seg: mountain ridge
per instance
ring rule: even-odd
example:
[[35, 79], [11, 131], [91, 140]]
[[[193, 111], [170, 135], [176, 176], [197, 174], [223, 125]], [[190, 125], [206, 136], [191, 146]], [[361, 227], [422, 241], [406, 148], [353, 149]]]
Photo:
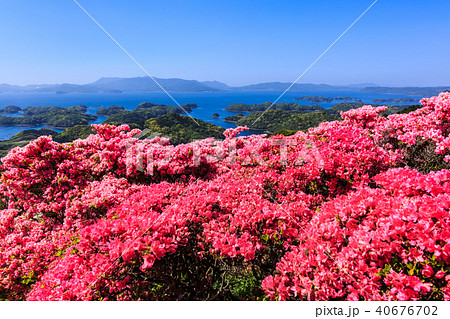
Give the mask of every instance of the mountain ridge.
[[[428, 87], [386, 87], [378, 86], [373, 83], [367, 83], [343, 85], [316, 84], [310, 83], [297, 83], [291, 86], [291, 83], [285, 82], [267, 82], [238, 86], [230, 86], [222, 82], [216, 81], [205, 81], [189, 80], [178, 78], [154, 78], [167, 92], [216, 92], [239, 91], [283, 91], [290, 87], [290, 91], [300, 91], [304, 92], [313, 91], [349, 91], [367, 93], [387, 93], [411, 95], [432, 95], [436, 92], [440, 92], [450, 89], [450, 86]], [[13, 92], [24, 93], [43, 92], [63, 94], [70, 93], [111, 93], [134, 92], [151, 91], [149, 92], [161, 91], [161, 87], [148, 76], [126, 78], [118, 77], [103, 77], [91, 83], [85, 84], [73, 84], [69, 83], [55, 84], [27, 85], [23, 86], [7, 84], [7, 83], [0, 84], [0, 92]]]

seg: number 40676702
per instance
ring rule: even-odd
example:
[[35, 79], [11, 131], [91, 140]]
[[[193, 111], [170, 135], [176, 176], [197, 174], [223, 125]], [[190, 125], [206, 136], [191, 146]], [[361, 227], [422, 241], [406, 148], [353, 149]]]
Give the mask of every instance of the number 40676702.
[[385, 316], [392, 315], [408, 315], [413, 316], [424, 315], [437, 316], [437, 306], [422, 306], [417, 305], [413, 306], [381, 306], [377, 307], [376, 312], [380, 315], [387, 315]]

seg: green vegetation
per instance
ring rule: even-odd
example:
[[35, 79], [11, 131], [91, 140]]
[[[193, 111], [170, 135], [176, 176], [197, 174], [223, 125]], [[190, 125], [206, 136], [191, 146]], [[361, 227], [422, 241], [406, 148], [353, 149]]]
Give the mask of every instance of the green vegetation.
[[[198, 126], [191, 118], [173, 113], [156, 118], [153, 118], [139, 124], [134, 123], [130, 124], [130, 128], [148, 129], [152, 132], [159, 133], [163, 136], [169, 136], [172, 144], [190, 143], [194, 140], [212, 137], [219, 139], [223, 138], [224, 129], [215, 125], [196, 119], [199, 124]], [[17, 146], [23, 147], [29, 142], [43, 135], [51, 135], [54, 141], [61, 143], [71, 142], [77, 139], [83, 139], [95, 133], [90, 125], [76, 125], [67, 129], [60, 133], [47, 129], [37, 129], [25, 130], [12, 137], [8, 140], [0, 141], [0, 157], [5, 156], [9, 150]], [[118, 125], [122, 123], [112, 123]]]
[[396, 113], [399, 114], [406, 114], [414, 111], [423, 107], [423, 105], [411, 105], [406, 108]]
[[337, 113], [349, 111], [349, 110], [359, 108], [367, 104], [365, 103], [360, 102], [358, 103], [352, 103], [344, 102], [342, 103], [338, 103], [327, 109], [325, 111], [329, 113]]
[[33, 140], [40, 136], [45, 135], [51, 135], [53, 136], [58, 134], [57, 132], [49, 129], [29, 129], [31, 130], [26, 130], [18, 133], [12, 137], [11, 137], [9, 141], [17, 142]]
[[186, 103], [188, 104], [183, 104], [182, 107], [186, 109], [189, 108], [191, 110], [199, 107], [198, 106], [196, 103]]
[[46, 129], [29, 129], [31, 130], [26, 130], [18, 133], [12, 137], [8, 140], [4, 141], [0, 141], [0, 157], [5, 156], [9, 151], [11, 149], [15, 147], [20, 147], [25, 146], [28, 142], [37, 138], [43, 135], [49, 135], [54, 136], [58, 134], [58, 133], [52, 130]]
[[66, 110], [76, 112], [85, 113], [87, 111], [87, 107], [84, 105], [79, 105], [77, 106], [73, 106], [65, 108]]
[[[203, 139], [209, 137], [223, 138], [223, 128], [198, 120], [199, 126], [190, 118], [178, 115], [183, 112], [182, 108], [145, 102], [138, 105], [134, 111], [125, 111], [122, 106], [111, 106], [99, 109], [97, 114], [109, 116], [104, 123], [119, 125], [124, 124], [129, 124], [130, 128], [148, 129], [170, 137], [173, 144], [187, 143], [197, 139]], [[5, 156], [13, 147], [26, 145], [30, 141], [44, 135], [51, 135], [55, 141], [61, 143], [70, 142], [77, 139], [83, 139], [94, 133], [89, 123], [97, 119], [96, 116], [85, 114], [88, 107], [81, 105], [66, 108], [55, 106], [28, 107], [24, 109], [24, 117], [14, 117], [0, 116], [0, 125], [47, 125], [55, 127], [68, 127], [61, 134], [49, 129], [25, 130], [17, 134], [8, 140], [0, 141], [0, 157]], [[189, 112], [198, 106], [193, 103], [183, 105], [184, 109]], [[3, 109], [12, 111], [14, 107], [10, 106]]]
[[[117, 125], [124, 124], [129, 124], [131, 128], [148, 129], [152, 132], [157, 132], [170, 137], [172, 144], [189, 143], [196, 139], [203, 139], [208, 137], [223, 138], [223, 128], [197, 119], [198, 125], [190, 118], [178, 114], [183, 113], [182, 108], [145, 102], [139, 105], [134, 111], [125, 111], [122, 106], [111, 106], [99, 109], [98, 114], [105, 114], [109, 117], [104, 123]], [[0, 124], [44, 124], [56, 127], [69, 127], [60, 134], [50, 129], [29, 130], [22, 131], [6, 141], [0, 141], [0, 156], [5, 156], [10, 149], [17, 146], [22, 146], [42, 135], [51, 135], [55, 141], [62, 143], [84, 138], [94, 133], [89, 123], [97, 118], [92, 115], [83, 114], [87, 108], [83, 105], [68, 108], [56, 107], [28, 107], [24, 109], [25, 117], [12, 117], [0, 116]], [[300, 113], [299, 110], [310, 107], [292, 103], [280, 103], [268, 111], [253, 125], [255, 121], [264, 112], [256, 112], [244, 117], [242, 113], [226, 117], [224, 120], [255, 129], [264, 130], [272, 134], [291, 135], [300, 130], [306, 130], [310, 127], [314, 127], [325, 121], [340, 120], [340, 112], [361, 107], [365, 103], [339, 103], [328, 109], [309, 113]], [[384, 114], [403, 113], [408, 113], [422, 107], [421, 105], [390, 105]], [[231, 108], [255, 109], [269, 107], [270, 103], [258, 105], [232, 104]], [[198, 105], [185, 103], [184, 107], [189, 111]], [[17, 107], [9, 106], [3, 109], [14, 111]], [[221, 116], [216, 113], [212, 116]]]
[[93, 128], [89, 125], [77, 125], [66, 129], [61, 133], [48, 129], [35, 129], [25, 130], [16, 134], [8, 140], [0, 141], [0, 157], [5, 156], [9, 150], [17, 146], [23, 147], [31, 141], [38, 138], [38, 137], [48, 135], [52, 136], [53, 140], [60, 143], [70, 142], [77, 139], [83, 139], [94, 133]]
[[151, 102], [142, 102], [144, 103], [140, 103], [135, 109], [135, 111], [140, 110], [147, 109], [159, 106], [166, 106], [166, 105], [150, 103]]
[[0, 108], [0, 113], [3, 114], [15, 114], [23, 110], [19, 107], [14, 105], [10, 105], [5, 107], [1, 109]]
[[238, 113], [238, 114], [230, 116], [224, 118], [224, 121], [235, 123], [239, 120], [244, 116], [243, 113]]
[[281, 130], [280, 130], [272, 134], [271, 133], [271, 137], [273, 135], [278, 135], [289, 136], [293, 135], [297, 132], [299, 131], [293, 130], [289, 130], [283, 129]]
[[[66, 108], [55, 106], [50, 106], [28, 107], [23, 110], [24, 117], [14, 117], [0, 116], [0, 125], [47, 125], [55, 127], [70, 127], [76, 125], [85, 125], [97, 119], [96, 116], [85, 114], [88, 108], [84, 105], [80, 105], [78, 106], [73, 106]], [[10, 114], [18, 110], [22, 110], [18, 107], [14, 106], [9, 106], [3, 109], [4, 113]]]
[[305, 130], [309, 128], [314, 127], [325, 121], [332, 121], [341, 119], [339, 115], [331, 112], [324, 112], [324, 111], [302, 114], [280, 110], [269, 110], [260, 118], [259, 118], [263, 112], [256, 112], [242, 118], [237, 121], [236, 124], [242, 126], [247, 126], [253, 129], [258, 129], [265, 130], [269, 132], [276, 132], [282, 130], [290, 130], [294, 131]]
[[[152, 132], [157, 132], [170, 137], [172, 144], [189, 143], [196, 139], [203, 139], [208, 137], [223, 138], [223, 128], [197, 119], [198, 125], [189, 117], [178, 115], [184, 111], [178, 107], [145, 102], [138, 105], [134, 111], [124, 111], [124, 107], [115, 105], [99, 109], [97, 115], [108, 115], [107, 123], [118, 125], [125, 123], [129, 124], [131, 128], [148, 129]], [[92, 115], [84, 114], [86, 106], [80, 105], [67, 108], [55, 106], [28, 107], [24, 109], [24, 117], [12, 117], [0, 116], [0, 124], [44, 124], [56, 127], [69, 127], [60, 134], [50, 129], [26, 130], [19, 133], [5, 141], [0, 141], [0, 156], [5, 156], [10, 149], [17, 146], [23, 146], [42, 135], [51, 135], [56, 142], [63, 143], [86, 137], [94, 133], [89, 123], [97, 118]], [[263, 112], [256, 112], [244, 117], [242, 113], [226, 117], [224, 120], [255, 129], [265, 130], [271, 134], [291, 135], [298, 131], [314, 127], [325, 121], [340, 120], [340, 112], [358, 108], [364, 105], [364, 103], [339, 103], [326, 110], [301, 114], [298, 110], [310, 107], [292, 103], [280, 103], [268, 111], [253, 125], [253, 123]], [[390, 105], [384, 114], [403, 113], [409, 113], [423, 106], [420, 105]], [[228, 108], [251, 110], [269, 107], [271, 103], [265, 103], [258, 105], [233, 104]], [[7, 112], [12, 112], [20, 108], [13, 106], [8, 106], [3, 109]], [[195, 104], [184, 104], [185, 109], [189, 111], [198, 106]], [[221, 116], [216, 113], [212, 116]]]
[[126, 109], [122, 106], [120, 106], [112, 105], [107, 108], [103, 107], [97, 110], [96, 115], [103, 116], [109, 116], [114, 114], [119, 113], [125, 110]]
[[333, 97], [313, 96], [301, 96], [303, 97], [295, 98], [293, 99], [296, 101], [309, 101], [313, 103], [318, 103], [322, 102], [329, 103], [335, 101], [350, 101], [361, 102], [361, 100], [355, 98], [349, 97], [337, 97], [331, 98]]
[[[245, 125], [254, 129], [258, 129], [267, 131], [273, 134], [291, 135], [300, 130], [306, 130], [311, 127], [314, 127], [325, 121], [341, 120], [340, 112], [344, 112], [362, 107], [366, 103], [353, 103], [343, 102], [335, 105], [323, 111], [299, 114], [299, 113], [282, 110], [269, 110], [254, 124], [253, 124], [263, 112], [256, 112], [244, 117], [242, 113], [224, 118], [224, 120], [243, 126]], [[386, 111], [382, 114], [386, 116], [395, 113], [410, 112], [422, 106], [394, 105], [388, 105]], [[371, 105], [375, 107], [381, 105]]]
[[[270, 107], [271, 103], [266, 103], [258, 105], [233, 104], [226, 108], [230, 111], [235, 111], [239, 110], [253, 113], [244, 117], [242, 113], [227, 117], [223, 120], [243, 126], [245, 125], [254, 129], [264, 130], [274, 134], [290, 135], [300, 130], [305, 130], [311, 127], [315, 127], [322, 122], [326, 121], [341, 120], [340, 112], [344, 112], [364, 106], [367, 103], [357, 102], [341, 102], [325, 110], [320, 105], [320, 112], [300, 113], [300, 109], [308, 106], [301, 105], [293, 103], [282, 103], [275, 105], [268, 111], [254, 124], [253, 124], [263, 112], [255, 112], [256, 109], [262, 111]], [[306, 100], [316, 102], [328, 102], [334, 100], [357, 100], [349, 97], [341, 97], [331, 98], [315, 96], [303, 97], [296, 99]], [[413, 107], [407, 105], [387, 105], [387, 110], [382, 114], [385, 116], [403, 111], [408, 110]], [[375, 107], [380, 106], [376, 104], [371, 105]]]
[[60, 143], [70, 142], [80, 138], [83, 139], [88, 137], [89, 135], [94, 134], [93, 128], [89, 125], [78, 125], [71, 127], [58, 134], [53, 136], [53, 140]]
[[[338, 114], [341, 112], [345, 112], [350, 110], [359, 108], [365, 105], [367, 105], [367, 103], [349, 103], [343, 102], [345, 103], [339, 103], [325, 110], [325, 112]], [[382, 114], [385, 115], [385, 116], [391, 114], [397, 113], [409, 107], [409, 105], [385, 105], [387, 106], [387, 110]], [[381, 105], [375, 104], [369, 104], [375, 107], [379, 106]]]
[[77, 105], [79, 106], [74, 106], [63, 108], [65, 107], [53, 106], [49, 106], [27, 107], [23, 110], [24, 112], [24, 116], [43, 115], [41, 114], [48, 113], [58, 111], [64, 111], [75, 112], [84, 113], [87, 111], [87, 107], [84, 105]]
[[63, 109], [59, 110], [50, 111], [45, 113], [22, 117], [14, 117], [0, 116], [0, 125], [46, 125], [56, 127], [70, 127], [76, 125], [86, 125], [98, 118], [95, 116]]
[[234, 103], [228, 106], [225, 110], [229, 111], [240, 112], [251, 112], [264, 111], [270, 108], [270, 110], [279, 110], [299, 112], [305, 112], [322, 111], [323, 107], [319, 105], [302, 105], [294, 103], [281, 103], [273, 105], [273, 107], [271, 102], [266, 102], [262, 104], [254, 104], [250, 105], [244, 104], [238, 104]]
[[203, 139], [209, 137], [214, 137], [218, 139], [224, 138], [223, 133], [224, 129], [213, 124], [197, 119], [198, 125], [192, 118], [174, 113], [155, 118], [148, 119], [142, 127], [148, 129], [152, 132], [157, 132], [162, 134], [160, 135], [170, 137], [171, 144], [177, 144], [188, 143], [198, 139]]
[[184, 113], [180, 108], [176, 108], [171, 106], [157, 106], [150, 109], [137, 110], [133, 111], [125, 111], [108, 116], [107, 120], [103, 123], [123, 123], [127, 124], [136, 123], [140, 123], [144, 122], [149, 119], [165, 115], [171, 113]]
[[110, 115], [104, 123], [118, 123], [133, 124], [131, 123], [143, 124], [147, 119], [159, 117], [167, 114], [174, 113], [181, 114], [185, 112], [191, 112], [192, 110], [190, 106], [194, 105], [196, 108], [196, 104], [187, 104], [183, 105], [184, 110], [179, 107], [175, 107], [168, 105], [159, 105], [147, 102], [139, 104], [134, 111], [124, 111]]

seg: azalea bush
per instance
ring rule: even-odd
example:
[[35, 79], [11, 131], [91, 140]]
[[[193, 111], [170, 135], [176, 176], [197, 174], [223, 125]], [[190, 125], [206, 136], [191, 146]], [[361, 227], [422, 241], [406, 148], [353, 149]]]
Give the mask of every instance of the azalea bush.
[[128, 126], [93, 125], [96, 134], [70, 143], [55, 143], [50, 136], [43, 136], [23, 147], [13, 149], [2, 160], [0, 190], [0, 299], [8, 300], [450, 300], [450, 284], [450, 96], [448, 92], [422, 101], [423, 107], [413, 112], [385, 117], [380, 115], [386, 108], [368, 106], [342, 113], [342, 121], [326, 122], [315, 128], [289, 136], [237, 136], [244, 128], [226, 130], [224, 140], [207, 139], [174, 146], [165, 138], [142, 139], [140, 130], [130, 130]]

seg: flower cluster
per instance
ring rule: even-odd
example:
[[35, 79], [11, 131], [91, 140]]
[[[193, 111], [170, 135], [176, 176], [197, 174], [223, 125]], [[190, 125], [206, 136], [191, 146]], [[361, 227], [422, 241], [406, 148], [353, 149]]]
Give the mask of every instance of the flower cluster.
[[[202, 300], [210, 299], [343, 300], [450, 300], [450, 170], [433, 170], [450, 157], [450, 92], [422, 101], [423, 108], [408, 114], [381, 117], [385, 108], [368, 106], [342, 113], [342, 121], [322, 123], [319, 127], [290, 136], [237, 136], [244, 128], [226, 130], [222, 142], [211, 138], [174, 147], [164, 138], [140, 139], [140, 130], [130, 130], [128, 126], [93, 125], [96, 134], [70, 143], [58, 144], [48, 136], [41, 137], [25, 146], [11, 150], [0, 167], [0, 298], [11, 300]], [[425, 141], [434, 155], [427, 172], [415, 170], [412, 154], [421, 159], [431, 153], [418, 154], [418, 144]]]

